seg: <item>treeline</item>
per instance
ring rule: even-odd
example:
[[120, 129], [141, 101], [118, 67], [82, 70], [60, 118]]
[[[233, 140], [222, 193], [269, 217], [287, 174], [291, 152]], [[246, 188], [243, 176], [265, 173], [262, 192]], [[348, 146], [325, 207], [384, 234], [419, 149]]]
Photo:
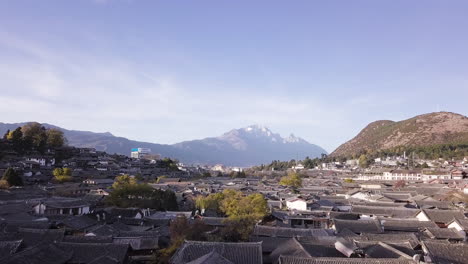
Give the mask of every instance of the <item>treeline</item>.
[[388, 157], [395, 156], [401, 156], [406, 153], [406, 156], [411, 157], [422, 159], [436, 159], [441, 158], [446, 159], [459, 158], [457, 159], [463, 158], [468, 156], [468, 143], [460, 143], [456, 144], [443, 144], [427, 146], [400, 146], [387, 149], [383, 150], [373, 151], [363, 151], [358, 154], [346, 157], [346, 159], [358, 159], [363, 155], [364, 155], [371, 159]]
[[163, 191], [152, 188], [151, 186], [145, 183], [138, 183], [136, 179], [128, 175], [122, 175], [117, 177], [112, 187], [110, 194], [106, 199], [107, 203], [114, 206], [126, 208], [132, 207], [141, 208], [148, 208], [165, 211], [167, 210], [174, 211], [178, 210], [177, 198], [174, 192], [170, 190]]
[[30, 151], [37, 151], [43, 153], [48, 149], [53, 148], [57, 148], [61, 147], [66, 144], [66, 140], [62, 131], [53, 128], [47, 129], [40, 124], [35, 122], [33, 123], [29, 123], [12, 131], [8, 130], [4, 135], [2, 141], [11, 147], [15, 152], [22, 153]]
[[295, 161], [297, 160], [293, 159], [289, 161], [283, 161], [275, 160], [273, 161], [269, 164], [263, 164], [259, 166], [252, 167], [252, 170], [257, 171], [262, 171], [266, 170], [269, 171], [273, 170], [278, 171], [283, 171], [291, 168], [299, 164], [301, 164], [307, 169], [312, 169], [318, 166], [322, 163], [327, 161], [330, 159], [324, 153], [321, 158], [316, 158], [312, 159], [308, 157], [307, 157], [303, 160]]

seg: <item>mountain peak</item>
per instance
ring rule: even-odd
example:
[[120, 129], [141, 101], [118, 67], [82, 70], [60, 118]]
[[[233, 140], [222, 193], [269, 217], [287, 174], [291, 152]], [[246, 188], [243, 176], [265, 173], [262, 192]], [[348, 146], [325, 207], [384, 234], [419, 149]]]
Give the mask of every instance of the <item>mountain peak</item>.
[[285, 138], [285, 142], [290, 143], [295, 143], [304, 142], [305, 140], [299, 137], [296, 137], [292, 132], [289, 137]]
[[256, 124], [243, 128], [244, 131], [251, 132], [261, 132], [266, 133], [270, 132], [271, 134], [271, 130], [268, 127]]

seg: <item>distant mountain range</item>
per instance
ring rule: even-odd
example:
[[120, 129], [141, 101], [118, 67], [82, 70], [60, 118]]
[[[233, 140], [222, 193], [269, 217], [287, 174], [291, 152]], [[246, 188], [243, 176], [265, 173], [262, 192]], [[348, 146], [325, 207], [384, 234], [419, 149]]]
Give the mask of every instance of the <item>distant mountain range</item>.
[[364, 152], [362, 151], [373, 152], [388, 149], [400, 146], [410, 146], [415, 147], [428, 146], [442, 144], [449, 144], [468, 143], [468, 118], [463, 115], [447, 112], [438, 112], [436, 113], [424, 114], [405, 120], [397, 122], [386, 120], [376, 121], [369, 124], [354, 138], [338, 147], [335, 151], [330, 154], [332, 156], [340, 156], [349, 157]]
[[[176, 158], [182, 162], [190, 164], [223, 164], [229, 166], [239, 166], [244, 167], [262, 164], [269, 163], [273, 160], [281, 160], [302, 159], [309, 155], [310, 158], [319, 157], [322, 153], [327, 154], [325, 150], [317, 145], [311, 144], [304, 140], [291, 134], [288, 138], [284, 138], [265, 127], [254, 125], [244, 128], [232, 130], [218, 137], [212, 137], [199, 140], [186, 141], [170, 145], [166, 144], [160, 144], [136, 141], [121, 137], [117, 137], [108, 132], [104, 133], [98, 133], [83, 131], [69, 130], [52, 125], [43, 123], [46, 128], [56, 128], [63, 131], [68, 141], [69, 145], [77, 147], [90, 147], [113, 154], [114, 153], [129, 155], [131, 148], [143, 147], [144, 148], [150, 148], [154, 154], [160, 154], [164, 157]], [[27, 123], [16, 123], [12, 124], [0, 123], [0, 133], [3, 135], [8, 129], [13, 130]]]

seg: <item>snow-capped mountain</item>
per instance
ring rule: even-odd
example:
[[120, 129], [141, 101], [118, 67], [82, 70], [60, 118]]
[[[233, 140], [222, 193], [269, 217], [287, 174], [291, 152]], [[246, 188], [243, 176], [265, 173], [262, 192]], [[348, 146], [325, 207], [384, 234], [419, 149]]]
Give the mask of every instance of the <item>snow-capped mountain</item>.
[[[151, 148], [152, 152], [161, 154], [162, 156], [174, 158], [188, 164], [223, 164], [229, 166], [239, 166], [244, 167], [268, 163], [274, 160], [281, 160], [302, 159], [308, 156], [312, 158], [320, 156], [323, 153], [327, 153], [324, 149], [316, 145], [309, 143], [303, 139], [295, 136], [292, 133], [289, 137], [285, 138], [263, 126], [254, 125], [243, 128], [232, 130], [218, 137], [211, 137], [199, 140], [186, 141], [170, 145], [134, 141], [121, 137], [117, 137], [109, 133], [96, 133], [84, 131], [79, 131], [69, 130], [46, 124], [42, 124], [46, 127], [54, 127], [62, 130], [67, 138], [69, 145], [80, 147], [93, 147], [101, 151], [130, 155], [130, 148], [140, 147]], [[7, 129], [11, 130], [23, 125], [26, 123], [8, 124], [0, 123], [0, 133], [3, 134]]]

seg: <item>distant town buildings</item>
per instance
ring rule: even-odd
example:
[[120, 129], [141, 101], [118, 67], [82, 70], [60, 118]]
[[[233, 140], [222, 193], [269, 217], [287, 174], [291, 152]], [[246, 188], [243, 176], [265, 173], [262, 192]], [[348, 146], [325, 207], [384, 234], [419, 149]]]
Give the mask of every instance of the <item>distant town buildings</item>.
[[147, 148], [132, 148], [131, 151], [131, 158], [134, 158], [139, 159], [143, 158], [148, 155], [151, 154], [151, 149]]

